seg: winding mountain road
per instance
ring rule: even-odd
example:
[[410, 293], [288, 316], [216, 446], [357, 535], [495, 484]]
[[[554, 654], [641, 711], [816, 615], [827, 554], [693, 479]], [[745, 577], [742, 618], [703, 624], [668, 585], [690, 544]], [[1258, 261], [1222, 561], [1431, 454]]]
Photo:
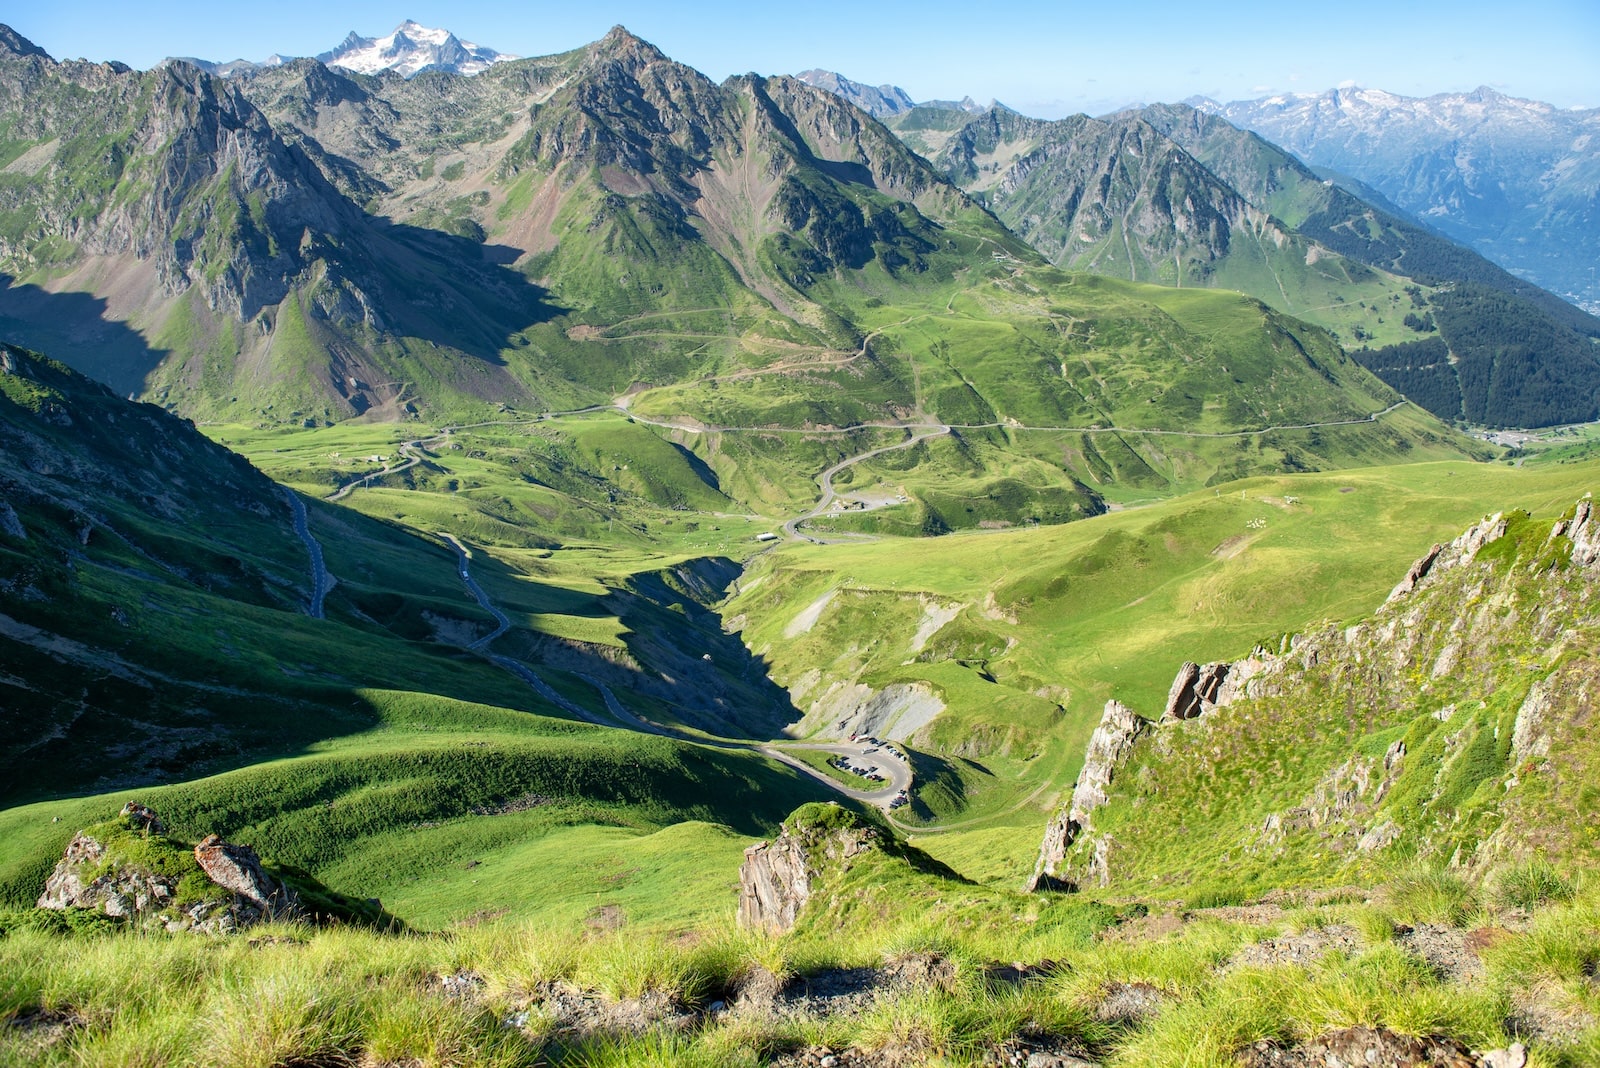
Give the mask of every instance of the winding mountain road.
[[832, 504], [836, 496], [833, 486], [833, 477], [844, 469], [881, 454], [913, 447], [919, 442], [951, 433], [951, 428], [943, 424], [910, 424], [905, 429], [914, 429], [920, 426], [922, 433], [915, 433], [905, 441], [869, 450], [842, 460], [825, 470], [818, 478], [821, 496], [817, 504], [809, 511], [784, 523], [783, 528], [789, 538], [798, 538], [820, 544], [827, 542], [823, 539], [800, 533], [798, 529], [799, 525], [824, 513]]
[[450, 543], [457, 555], [459, 577], [482, 609], [490, 614], [496, 621], [496, 627], [491, 633], [477, 639], [465, 647], [471, 650], [483, 649], [510, 629], [512, 621], [492, 601], [478, 583], [471, 577], [469, 568], [470, 552], [453, 534], [441, 533], [441, 537]]

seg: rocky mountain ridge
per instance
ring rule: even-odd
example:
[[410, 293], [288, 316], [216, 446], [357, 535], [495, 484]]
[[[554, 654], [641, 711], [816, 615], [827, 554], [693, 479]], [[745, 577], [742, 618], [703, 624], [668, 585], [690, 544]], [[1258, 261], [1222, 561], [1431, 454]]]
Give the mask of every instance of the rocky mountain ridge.
[[905, 91], [897, 86], [886, 84], [874, 87], [854, 81], [834, 72], [818, 69], [811, 69], [795, 75], [797, 79], [811, 86], [831, 92], [849, 101], [875, 117], [893, 116], [908, 111], [917, 105]]
[[[1586, 739], [1597, 619], [1594, 596], [1600, 552], [1600, 524], [1587, 497], [1556, 521], [1496, 513], [1418, 559], [1370, 620], [1285, 639], [1277, 652], [1260, 648], [1233, 664], [1183, 665], [1158, 725], [1111, 711], [1094, 738], [1070, 810], [1055, 819], [1046, 833], [1033, 886], [1133, 887], [1149, 876], [1152, 853], [1187, 825], [1193, 851], [1186, 878], [1246, 878], [1263, 864], [1322, 880], [1382, 871], [1408, 857], [1478, 872], [1538, 855], [1571, 864], [1589, 863], [1593, 848], [1568, 812], [1594, 754]], [[1202, 783], [1230, 783], [1202, 800]]]
[[[0, 308], [13, 322], [11, 337], [34, 346], [83, 354], [83, 368], [123, 392], [152, 395], [194, 412], [231, 404], [288, 405], [279, 418], [337, 418], [405, 404], [408, 375], [395, 364], [403, 338], [446, 384], [466, 385], [460, 356], [503, 344], [511, 320], [523, 325], [539, 317], [539, 295], [522, 279], [487, 264], [481, 250], [443, 235], [376, 221], [333, 185], [301, 147], [285, 142], [234, 81], [222, 81], [180, 62], [143, 73], [103, 65], [62, 63], [14, 50], [0, 53], [0, 105], [27, 150], [12, 161], [0, 183], [0, 268], [23, 278], [49, 272], [46, 285], [12, 285], [0, 293]], [[72, 315], [56, 294], [74, 288], [99, 293], [99, 315]], [[518, 389], [503, 371], [479, 385], [513, 397]]]

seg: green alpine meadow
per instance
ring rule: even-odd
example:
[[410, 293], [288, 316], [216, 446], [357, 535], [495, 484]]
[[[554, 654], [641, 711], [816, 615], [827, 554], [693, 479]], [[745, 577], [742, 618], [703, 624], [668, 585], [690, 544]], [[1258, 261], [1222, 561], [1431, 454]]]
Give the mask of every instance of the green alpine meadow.
[[[1510, 156], [1460, 148], [1465, 185], [1387, 195], [1230, 122], [1245, 113], [1315, 148], [1288, 103], [1258, 112], [1201, 98], [1050, 118], [857, 83], [830, 71], [710, 77], [619, 25], [587, 45], [525, 59], [411, 21], [307, 59], [67, 61], [0, 25], [0, 1064], [17, 1066], [1035, 1068], [1575, 1068], [1600, 1062], [1600, 752], [1592, 729], [1600, 670], [1600, 319], [1491, 242], [1456, 243], [1456, 212]], [[1572, 141], [1555, 185], [1582, 188], [1587, 147]], [[1485, 119], [1460, 145], [1508, 144]]]

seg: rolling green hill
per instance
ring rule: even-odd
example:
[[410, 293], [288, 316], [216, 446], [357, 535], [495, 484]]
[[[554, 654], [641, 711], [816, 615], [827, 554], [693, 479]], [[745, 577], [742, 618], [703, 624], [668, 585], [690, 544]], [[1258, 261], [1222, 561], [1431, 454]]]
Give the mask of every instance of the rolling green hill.
[[1540, 426], [1595, 419], [1598, 319], [1532, 283], [1514, 276], [1477, 253], [1392, 212], [1359, 199], [1331, 180], [1323, 179], [1294, 156], [1223, 119], [1183, 105], [1157, 105], [1138, 110], [1138, 116], [1165, 132], [1241, 193], [1311, 239], [1357, 262], [1413, 279], [1418, 284], [1388, 312], [1422, 335], [1433, 325], [1452, 351], [1451, 373], [1432, 372], [1420, 383], [1416, 371], [1436, 365], [1425, 357], [1425, 338], [1414, 336], [1397, 353], [1364, 361], [1397, 388], [1406, 380], [1418, 391], [1417, 400], [1443, 418], [1501, 425]]
[[[636, 688], [643, 708], [669, 704], [730, 734], [777, 734], [786, 703], [727, 661], [725, 678], [672, 668], [697, 693], [682, 697], [649, 666], [698, 659], [703, 621], [684, 626], [692, 568], [670, 582], [641, 573], [614, 588], [591, 580], [585, 588], [523, 572], [478, 571], [520, 619], [495, 650], [537, 664], [550, 689], [540, 692], [466, 647], [493, 627], [459, 582], [452, 550], [413, 531], [313, 502], [309, 525], [335, 578], [322, 619], [313, 616], [312, 566], [283, 489], [167, 412], [122, 400], [58, 364], [11, 346], [0, 352], [0, 577], [7, 595], [0, 628], [0, 678], [7, 735], [0, 882], [11, 905], [26, 903], [76, 825], [131, 795], [157, 808], [180, 836], [241, 835], [345, 892], [400, 902], [430, 925], [486, 908], [462, 895], [467, 860], [541, 872], [551, 851], [594, 850], [599, 857], [636, 838], [668, 868], [703, 849], [736, 858], [738, 835], [760, 834], [820, 787], [744, 748], [709, 748], [613, 728], [590, 672]], [[579, 911], [584, 887], [623, 886], [599, 862], [589, 883], [563, 875], [546, 890]], [[491, 906], [525, 911], [521, 897]]]
[[[1284, 312], [1328, 328], [1352, 351], [1379, 350], [1361, 360], [1388, 382], [1442, 418], [1498, 425], [1541, 426], [1594, 419], [1600, 322], [1552, 294], [1508, 274], [1473, 252], [1325, 181], [1288, 153], [1214, 116], [1180, 105], [1155, 105], [1098, 119], [1081, 116], [1046, 122], [995, 107], [977, 116], [920, 108], [891, 119], [898, 133], [1058, 266], [1174, 286], [1224, 288], [1245, 292]], [[1443, 338], [1453, 355], [1447, 365], [1426, 355], [1428, 337]]]

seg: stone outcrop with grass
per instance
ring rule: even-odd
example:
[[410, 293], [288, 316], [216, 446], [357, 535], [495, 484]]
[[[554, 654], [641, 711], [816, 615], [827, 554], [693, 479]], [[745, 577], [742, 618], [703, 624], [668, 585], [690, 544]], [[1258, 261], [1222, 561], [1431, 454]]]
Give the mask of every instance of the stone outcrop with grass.
[[84, 910], [139, 927], [212, 934], [239, 931], [263, 922], [335, 920], [375, 922], [383, 913], [375, 902], [360, 903], [330, 892], [303, 876], [269, 870], [250, 846], [228, 843], [213, 833], [192, 848], [168, 836], [165, 824], [150, 808], [130, 801], [116, 818], [84, 829], [74, 835], [49, 877], [35, 907], [46, 910]]
[[781, 933], [793, 927], [800, 913], [812, 896], [814, 882], [826, 864], [847, 870], [855, 858], [879, 845], [880, 832], [846, 809], [834, 804], [814, 804], [801, 807], [785, 823], [781, 834], [772, 842], [763, 842], [747, 849], [740, 870], [739, 925]]
[[1062, 888], [1057, 877], [1058, 868], [1078, 835], [1090, 827], [1092, 812], [1105, 803], [1113, 777], [1148, 724], [1132, 710], [1118, 701], [1107, 701], [1099, 726], [1090, 738], [1084, 764], [1067, 809], [1057, 815], [1047, 829], [1035, 869], [1025, 888], [1028, 893], [1040, 889]]

